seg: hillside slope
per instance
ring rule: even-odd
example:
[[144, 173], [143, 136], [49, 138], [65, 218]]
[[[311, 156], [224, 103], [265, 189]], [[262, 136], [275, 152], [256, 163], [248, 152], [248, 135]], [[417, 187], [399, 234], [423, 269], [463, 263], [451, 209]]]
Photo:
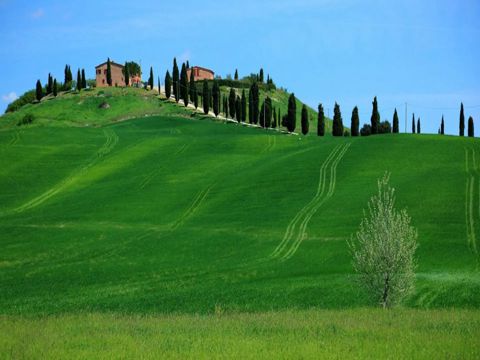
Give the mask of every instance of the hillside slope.
[[[202, 117], [163, 115], [126, 121], [103, 127], [31, 126], [0, 130], [0, 289], [0, 307], [3, 314], [25, 314], [91, 311], [162, 312], [212, 312], [219, 308], [229, 311], [257, 311], [311, 307], [348, 308], [369, 304], [355, 285], [346, 241], [357, 228], [368, 200], [376, 190], [376, 181], [386, 170], [391, 172], [391, 183], [397, 189], [398, 206], [407, 208], [419, 233], [418, 268], [415, 293], [406, 301], [411, 307], [480, 307], [479, 254], [480, 223], [478, 141], [474, 139], [417, 135], [379, 136], [367, 138], [297, 137], [230, 124], [215, 123]], [[316, 196], [318, 186], [325, 190]], [[315, 206], [306, 208], [311, 201]]]

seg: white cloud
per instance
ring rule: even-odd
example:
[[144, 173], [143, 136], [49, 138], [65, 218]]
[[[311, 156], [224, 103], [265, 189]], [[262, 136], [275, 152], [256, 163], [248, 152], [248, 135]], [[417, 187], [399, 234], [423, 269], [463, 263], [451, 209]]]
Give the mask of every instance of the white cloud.
[[45, 14], [44, 10], [41, 8], [38, 9], [30, 14], [30, 15], [33, 19], [37, 19], [43, 17]]
[[2, 96], [2, 101], [6, 103], [10, 103], [14, 101], [19, 98], [15, 92], [10, 92], [9, 94], [5, 95]]
[[191, 58], [191, 54], [189, 50], [185, 50], [181, 55], [177, 56], [177, 60], [180, 64], [185, 62]]

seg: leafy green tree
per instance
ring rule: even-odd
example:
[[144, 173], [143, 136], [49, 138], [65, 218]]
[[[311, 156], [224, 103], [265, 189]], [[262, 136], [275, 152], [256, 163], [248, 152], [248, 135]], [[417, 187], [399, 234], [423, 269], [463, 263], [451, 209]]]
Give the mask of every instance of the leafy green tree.
[[53, 84], [53, 95], [56, 97], [58, 93], [58, 87], [56, 79], [54, 79]]
[[465, 124], [464, 109], [463, 103], [461, 103], [460, 116], [459, 133], [459, 135], [463, 137], [464, 135]]
[[352, 112], [351, 125], [351, 136], [354, 137], [359, 136], [359, 117], [358, 108], [359, 107], [355, 106]]
[[203, 92], [202, 96], [203, 108], [205, 114], [208, 114], [209, 112], [210, 98], [210, 94], [207, 80], [205, 78], [203, 81]]
[[340, 106], [336, 103], [335, 102], [334, 110], [334, 114], [332, 132], [333, 136], [343, 136], [344, 131], [343, 126], [343, 120], [341, 115]]
[[371, 124], [372, 134], [377, 134], [378, 132], [378, 128], [380, 121], [380, 115], [378, 109], [378, 104], [377, 99], [375, 96], [372, 104], [373, 106], [371, 118]]
[[308, 111], [306, 105], [303, 105], [302, 108], [301, 116], [301, 120], [302, 134], [307, 136], [309, 129]]
[[193, 70], [190, 70], [190, 77], [189, 82], [190, 80], [189, 86], [190, 96], [193, 100], [194, 98], [194, 92], [196, 89], [195, 81], [194, 72]]
[[415, 134], [416, 130], [415, 125], [415, 117], [413, 113], [412, 116], [412, 134]]
[[238, 69], [235, 70], [234, 80], [238, 80], [239, 78], [238, 73]]
[[394, 112], [393, 119], [393, 133], [399, 133], [399, 120], [398, 115], [396, 107]]
[[112, 81], [111, 64], [109, 57], [107, 60], [107, 71], [106, 78], [108, 86], [112, 86]]
[[288, 106], [287, 121], [286, 126], [288, 131], [290, 132], [294, 132], [296, 125], [296, 99], [294, 94], [292, 93], [289, 97], [288, 102]]
[[389, 174], [385, 174], [383, 178], [378, 181], [378, 194], [372, 197], [369, 203], [368, 210], [361, 222], [359, 230], [349, 242], [349, 246], [353, 257], [353, 266], [358, 275], [359, 283], [375, 303], [379, 304], [384, 308], [388, 308], [402, 301], [407, 295], [413, 291], [416, 265], [414, 257], [417, 246], [417, 231], [410, 225], [411, 220], [405, 209], [399, 212], [395, 208], [395, 191], [389, 184]]
[[236, 94], [234, 89], [232, 88], [230, 89], [229, 98], [229, 112], [232, 119], [236, 118]]
[[443, 135], [444, 135], [444, 118], [442, 114], [442, 117], [440, 129], [440, 134]]
[[215, 79], [213, 83], [212, 91], [213, 103], [213, 109], [215, 116], [219, 116], [218, 115], [220, 112], [220, 95], [221, 97], [220, 88], [217, 80]]
[[474, 137], [474, 121], [472, 116], [470, 116], [468, 120], [468, 137]]
[[173, 79], [172, 83], [173, 87], [173, 92], [176, 102], [178, 102], [180, 98], [179, 87], [179, 70], [177, 64], [176, 58], [174, 58], [173, 66], [173, 70], [172, 75]]
[[180, 91], [181, 97], [184, 102], [185, 107], [187, 107], [189, 103], [189, 93], [186, 66], [184, 62], [182, 65], [180, 77]]
[[420, 134], [421, 132], [420, 118], [418, 118], [417, 123], [417, 134]]
[[130, 76], [129, 67], [127, 66], [127, 62], [125, 62], [124, 69], [123, 69], [125, 81], [125, 86], [129, 86], [130, 80]]
[[36, 85], [36, 100], [40, 101], [42, 99], [43, 95], [43, 90], [42, 85], [40, 81], [41, 80], [37, 80]]
[[323, 106], [324, 105], [320, 104], [318, 106], [318, 116], [317, 131], [317, 135], [320, 136], [324, 136], [325, 134], [325, 119]]
[[247, 111], [247, 102], [246, 98], [245, 89], [243, 89], [242, 92], [241, 102], [241, 106], [242, 122], [246, 123]]
[[78, 91], [79, 89], [79, 92], [82, 88], [82, 83], [80, 69], [78, 69], [77, 74], [77, 82], [76, 87]]
[[165, 91], [166, 97], [168, 100], [171, 96], [171, 94], [172, 80], [169, 71], [167, 70], [165, 77]]

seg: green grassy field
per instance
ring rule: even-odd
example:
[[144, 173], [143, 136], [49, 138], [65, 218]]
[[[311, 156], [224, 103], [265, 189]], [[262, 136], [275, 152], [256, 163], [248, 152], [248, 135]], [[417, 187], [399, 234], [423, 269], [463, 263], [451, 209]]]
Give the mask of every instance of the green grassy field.
[[[380, 136], [365, 138], [301, 137], [217, 122], [152, 98], [151, 116], [122, 122], [116, 116], [101, 118], [90, 126], [66, 126], [82, 124], [82, 114], [71, 110], [79, 100], [73, 96], [36, 105], [52, 107], [47, 114], [36, 126], [11, 126], [22, 112], [1, 118], [0, 145], [0, 256], [0, 325], [7, 334], [28, 334], [29, 329], [50, 326], [54, 334], [62, 323], [79, 337], [72, 339], [72, 349], [65, 343], [65, 352], [82, 351], [83, 339], [96, 324], [114, 337], [130, 336], [121, 329], [132, 321], [146, 337], [145, 344], [155, 341], [152, 334], [168, 330], [173, 320], [164, 314], [178, 314], [186, 327], [157, 353], [191, 356], [199, 347], [181, 348], [182, 336], [214, 328], [218, 320], [230, 335], [238, 331], [239, 353], [254, 335], [246, 324], [260, 317], [258, 350], [267, 339], [281, 343], [290, 318], [312, 318], [312, 325], [329, 326], [328, 317], [334, 326], [342, 326], [351, 313], [358, 317], [358, 324], [371, 314], [380, 318], [377, 330], [381, 334], [386, 321], [400, 336], [406, 328], [397, 325], [381, 312], [360, 309], [371, 304], [356, 285], [346, 241], [357, 228], [369, 199], [376, 190], [376, 181], [386, 171], [391, 171], [391, 184], [396, 188], [398, 207], [407, 207], [419, 234], [418, 265], [415, 292], [404, 302], [407, 308], [425, 308], [429, 311], [405, 310], [406, 325], [414, 327], [417, 316], [428, 318], [439, 342], [430, 349], [442, 357], [442, 342], [451, 329], [456, 350], [465, 344], [464, 357], [478, 358], [478, 343], [470, 338], [479, 336], [480, 278], [479, 258], [480, 242], [480, 158], [478, 140], [445, 136], [419, 135]], [[307, 356], [322, 351], [308, 325], [303, 341], [278, 356], [288, 357], [296, 349]], [[365, 330], [345, 332], [338, 350], [348, 355], [348, 337], [360, 342]], [[14, 335], [0, 336], [3, 349], [19, 350]], [[379, 357], [387, 352], [388, 346], [371, 343]], [[214, 349], [234, 341], [233, 335], [213, 343]], [[38, 348], [46, 347], [46, 354], [55, 354], [55, 349], [39, 340]], [[416, 348], [405, 340], [406, 358]], [[186, 323], [197, 314], [204, 314], [189, 327]], [[425, 339], [431, 328], [418, 325]], [[221, 321], [209, 316], [216, 313], [225, 314]], [[63, 120], [61, 108], [73, 113]], [[112, 96], [113, 105], [127, 100]], [[265, 356], [277, 349], [269, 344]], [[110, 323], [118, 315], [119, 327]], [[92, 105], [92, 119], [99, 109]], [[25, 348], [26, 354], [38, 345]]]

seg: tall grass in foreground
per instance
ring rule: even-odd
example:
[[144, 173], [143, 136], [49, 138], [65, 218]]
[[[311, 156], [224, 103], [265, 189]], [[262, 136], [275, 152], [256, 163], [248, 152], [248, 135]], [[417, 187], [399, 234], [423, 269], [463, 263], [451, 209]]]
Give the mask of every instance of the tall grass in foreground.
[[256, 314], [223, 314], [203, 316], [197, 315], [167, 315], [149, 316], [106, 314], [65, 315], [34, 318], [7, 316], [0, 317], [0, 359], [45, 358], [89, 359], [94, 358], [158, 358], [203, 359], [226, 358], [337, 358], [341, 359], [376, 358], [413, 358], [436, 359], [451, 358], [480, 359], [480, 312], [465, 310], [411, 310], [399, 309], [388, 311], [377, 309], [358, 309], [334, 311], [317, 310], [276, 312]]

